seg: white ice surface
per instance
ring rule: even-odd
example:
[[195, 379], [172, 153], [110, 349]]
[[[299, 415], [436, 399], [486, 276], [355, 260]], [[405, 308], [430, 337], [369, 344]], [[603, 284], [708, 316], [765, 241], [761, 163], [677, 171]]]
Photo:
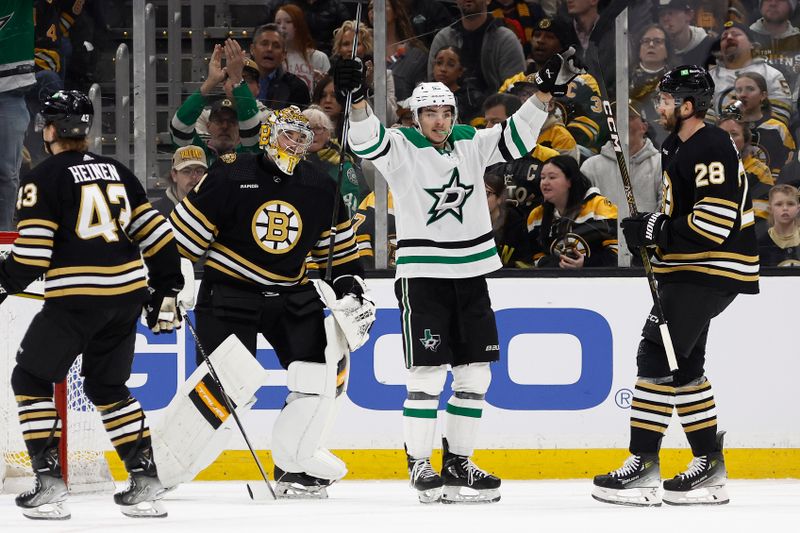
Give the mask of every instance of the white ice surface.
[[731, 480], [728, 487], [732, 503], [724, 506], [632, 508], [602, 504], [590, 498], [591, 482], [587, 480], [564, 481], [503, 481], [501, 502], [488, 505], [420, 505], [404, 481], [344, 481], [329, 488], [330, 498], [324, 501], [282, 501], [257, 504], [250, 500], [243, 482], [196, 482], [181, 486], [164, 499], [169, 515], [166, 519], [133, 519], [122, 516], [108, 495], [80, 495], [69, 498], [72, 520], [61, 522], [34, 521], [24, 518], [14, 504], [12, 495], [0, 495], [0, 532], [29, 532], [192, 532], [240, 533], [249, 532], [379, 533], [388, 532], [429, 533], [582, 532], [646, 533], [735, 532], [764, 533], [800, 531], [800, 480]]

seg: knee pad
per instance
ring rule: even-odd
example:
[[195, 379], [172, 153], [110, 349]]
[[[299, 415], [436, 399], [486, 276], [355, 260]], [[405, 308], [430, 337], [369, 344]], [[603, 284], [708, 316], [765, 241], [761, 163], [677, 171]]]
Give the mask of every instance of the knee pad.
[[16, 396], [53, 397], [53, 383], [35, 376], [17, 364], [12, 371], [11, 380], [11, 386], [13, 391]]
[[336, 389], [337, 375], [334, 367], [326, 364], [297, 361], [289, 364], [287, 384], [290, 391], [286, 404], [277, 417], [273, 430], [272, 454], [276, 465], [288, 472], [303, 472], [316, 477], [332, 480], [342, 479], [347, 471], [345, 464], [322, 446], [336, 414]]
[[131, 396], [130, 392], [125, 384], [119, 385], [112, 385], [102, 384], [88, 378], [83, 381], [84, 392], [86, 396], [95, 406], [100, 405], [111, 405], [125, 400]]
[[460, 365], [452, 368], [453, 378], [452, 390], [458, 392], [465, 392], [483, 395], [487, 392], [491, 381], [491, 374], [490, 363], [471, 363], [473, 364]]
[[409, 392], [422, 392], [430, 396], [439, 396], [443, 390], [447, 374], [447, 365], [441, 365], [439, 366], [415, 366], [410, 368], [406, 387]]

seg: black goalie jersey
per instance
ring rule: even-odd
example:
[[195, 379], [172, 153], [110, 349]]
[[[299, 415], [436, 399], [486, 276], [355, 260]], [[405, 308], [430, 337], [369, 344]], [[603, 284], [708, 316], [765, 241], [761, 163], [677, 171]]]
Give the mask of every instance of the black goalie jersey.
[[[235, 154], [222, 159], [212, 167], [208, 174], [175, 209], [170, 217], [181, 254], [196, 262], [207, 251], [204, 281], [259, 288], [275, 292], [299, 289], [308, 283], [307, 268], [325, 269], [328, 253], [335, 186], [328, 176], [320, 173], [307, 163], [301, 162], [290, 177], [284, 174], [263, 154]], [[346, 206], [340, 197], [332, 268], [333, 278], [346, 274], [363, 275], [355, 235], [351, 227]]]
[[758, 292], [759, 259], [754, 229], [754, 213], [745, 172], [728, 133], [715, 126], [704, 126], [683, 143], [673, 132], [662, 145], [663, 191], [662, 211], [671, 217], [671, 223], [667, 227], [666, 245], [656, 249], [653, 267], [661, 282], [681, 281], [713, 286], [726, 291], [754, 294]]
[[22, 291], [32, 281], [45, 273], [45, 299], [72, 307], [115, 306], [145, 301], [148, 283], [142, 260], [143, 255], [149, 271], [149, 283], [154, 289], [165, 290], [182, 288], [178, 251], [169, 224], [149, 203], [142, 185], [130, 171], [115, 160], [91, 153], [68, 151], [51, 157], [40, 164], [21, 181], [17, 204], [19, 236], [13, 246], [11, 255], [0, 265], [0, 277], [4, 286], [12, 292]]

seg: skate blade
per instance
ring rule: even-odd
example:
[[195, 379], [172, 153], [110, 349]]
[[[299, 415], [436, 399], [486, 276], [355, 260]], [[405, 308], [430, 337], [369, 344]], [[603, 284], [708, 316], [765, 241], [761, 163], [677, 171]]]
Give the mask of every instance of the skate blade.
[[729, 498], [725, 485], [721, 486], [711, 486], [698, 488], [687, 492], [667, 491], [665, 490], [663, 498], [664, 503], [675, 506], [706, 505], [721, 505], [729, 503]]
[[661, 506], [662, 500], [658, 493], [659, 487], [645, 487], [626, 489], [609, 489], [602, 487], [594, 486], [591, 496], [599, 502], [618, 505], [641, 507], [656, 507]]
[[417, 491], [418, 499], [420, 503], [425, 504], [439, 503], [442, 497], [442, 487], [438, 487], [430, 489]]
[[63, 502], [47, 503], [33, 508], [22, 508], [22, 512], [25, 517], [35, 520], [66, 520], [71, 518], [71, 512]]
[[301, 486], [301, 485], [282, 482], [277, 482], [275, 485], [275, 497], [278, 499], [327, 499], [328, 497], [326, 487], [313, 488]]
[[167, 517], [168, 514], [162, 502], [157, 500], [155, 501], [144, 501], [135, 505], [127, 506], [120, 506], [120, 511], [126, 516], [133, 518], [162, 518]]
[[442, 495], [441, 503], [448, 504], [462, 503], [463, 504], [476, 504], [493, 503], [499, 501], [501, 497], [499, 489], [487, 489], [477, 490], [466, 487], [450, 486], [445, 486]]

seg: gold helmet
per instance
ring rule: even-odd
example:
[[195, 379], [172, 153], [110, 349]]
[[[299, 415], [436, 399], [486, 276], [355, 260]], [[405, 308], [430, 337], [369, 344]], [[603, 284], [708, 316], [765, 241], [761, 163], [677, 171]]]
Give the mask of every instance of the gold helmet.
[[297, 106], [291, 106], [271, 112], [266, 121], [261, 127], [259, 141], [259, 145], [269, 156], [282, 172], [291, 175], [297, 164], [301, 161], [312, 142], [314, 135], [308, 120]]

